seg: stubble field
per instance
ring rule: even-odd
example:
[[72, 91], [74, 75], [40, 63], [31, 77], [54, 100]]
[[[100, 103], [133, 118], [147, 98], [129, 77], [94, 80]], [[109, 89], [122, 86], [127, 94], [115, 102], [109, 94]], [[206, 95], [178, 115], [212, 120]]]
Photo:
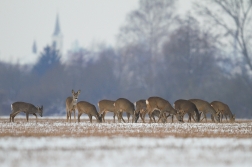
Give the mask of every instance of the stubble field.
[[27, 123], [24, 117], [17, 117], [14, 123], [10, 123], [8, 117], [2, 117], [0, 120], [0, 158], [1, 166], [92, 166], [151, 166], [155, 165], [162, 166], [172, 165], [181, 166], [252, 166], [252, 120], [238, 120], [234, 123], [214, 123], [210, 122], [206, 123], [180, 123], [176, 122], [160, 123], [113, 123], [112, 119], [107, 119], [106, 123], [97, 123], [94, 119], [92, 124], [85, 117], [81, 118], [81, 123], [67, 123], [64, 118], [38, 118], [38, 123], [33, 118]]

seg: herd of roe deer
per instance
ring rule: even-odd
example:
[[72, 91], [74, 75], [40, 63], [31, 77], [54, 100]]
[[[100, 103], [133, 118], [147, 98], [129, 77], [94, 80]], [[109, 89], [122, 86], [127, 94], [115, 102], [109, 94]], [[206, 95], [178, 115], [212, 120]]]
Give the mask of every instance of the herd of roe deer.
[[[76, 123], [75, 111], [78, 110], [78, 122], [80, 122], [80, 117], [83, 113], [87, 114], [91, 123], [92, 123], [92, 117], [94, 116], [98, 122], [105, 122], [105, 115], [109, 112], [113, 112], [113, 120], [115, 123], [115, 117], [117, 116], [119, 124], [121, 121], [126, 122], [123, 118], [123, 112], [126, 112], [127, 117], [129, 122], [130, 115], [132, 118], [132, 123], [138, 121], [139, 117], [141, 118], [143, 123], [145, 123], [145, 115], [148, 114], [149, 116], [149, 122], [156, 122], [155, 117], [158, 117], [157, 123], [161, 120], [163, 123], [167, 122], [167, 118], [171, 116], [173, 122], [174, 115], [179, 122], [183, 122], [184, 115], [187, 114], [188, 116], [188, 122], [191, 122], [191, 118], [196, 122], [201, 122], [204, 118], [207, 123], [206, 113], [211, 113], [211, 118], [213, 122], [221, 122], [224, 115], [227, 121], [227, 115], [230, 122], [234, 122], [235, 118], [230, 109], [227, 105], [219, 101], [214, 101], [210, 103], [206, 101], [199, 99], [192, 99], [186, 100], [180, 99], [174, 102], [173, 106], [166, 100], [160, 97], [150, 97], [146, 100], [139, 100], [134, 104], [127, 99], [123, 98], [120, 98], [115, 101], [109, 100], [102, 100], [98, 102], [99, 112], [97, 112], [96, 107], [92, 104], [88, 102], [84, 101], [78, 101], [78, 97], [81, 91], [79, 89], [76, 93], [73, 89], [72, 92], [72, 96], [66, 98], [66, 110], [67, 122], [70, 121], [71, 123], [71, 116], [74, 112], [74, 119]], [[23, 111], [26, 115], [27, 122], [29, 118], [29, 114], [33, 114], [36, 118], [37, 123], [37, 113], [42, 117], [43, 111], [43, 106], [39, 107], [40, 106], [35, 107], [33, 104], [22, 102], [14, 102], [11, 106], [10, 122], [14, 122], [14, 117], [19, 113]], [[202, 112], [204, 117], [201, 119]]]

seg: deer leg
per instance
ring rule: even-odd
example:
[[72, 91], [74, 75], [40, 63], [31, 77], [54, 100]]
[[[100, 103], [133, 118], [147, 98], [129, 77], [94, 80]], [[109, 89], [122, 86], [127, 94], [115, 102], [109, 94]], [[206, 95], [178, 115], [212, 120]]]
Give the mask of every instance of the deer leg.
[[164, 115], [164, 111], [161, 111], [160, 109], [160, 113], [159, 118], [157, 122], [161, 121], [160, 120]]
[[26, 118], [28, 123], [29, 116], [29, 113], [26, 113]]
[[226, 122], [228, 122], [227, 117], [227, 115], [224, 115], [226, 119]]
[[66, 114], [67, 119], [67, 123], [69, 119], [69, 112], [68, 111], [66, 112], [67, 116]]
[[120, 124], [122, 119], [125, 124], [125, 121], [123, 117], [123, 113], [124, 112], [120, 111], [118, 113], [118, 120]]
[[11, 113], [10, 116], [10, 122], [14, 122], [14, 114], [16, 113]]
[[207, 117], [205, 112], [203, 112], [204, 117], [207, 123]]
[[148, 113], [150, 119], [149, 122], [150, 124], [152, 121], [151, 113]]
[[128, 123], [129, 123], [130, 113], [126, 113], [128, 119]]
[[10, 122], [14, 122], [14, 114], [16, 113], [11, 113], [10, 116]]
[[145, 123], [144, 118], [144, 116], [142, 116], [146, 114], [142, 113], [144, 114], [140, 113], [140, 117], [141, 117], [143, 123]]
[[102, 114], [102, 118], [103, 122], [105, 122], [105, 118], [106, 112], [103, 112]]
[[33, 113], [33, 114], [36, 118], [36, 124], [37, 122], [37, 117], [36, 113]]
[[90, 122], [91, 124], [92, 122], [92, 115], [88, 114]]
[[204, 121], [205, 116], [204, 118], [205, 114], [206, 113], [203, 113], [203, 117], [200, 121], [200, 123], [203, 119]]
[[123, 113], [121, 112], [120, 111], [120, 116], [124, 123], [126, 122], [123, 117]]
[[74, 120], [76, 124], [76, 116], [75, 109], [73, 110], [74, 114]]
[[71, 124], [71, 118], [72, 110], [70, 110], [69, 113], [69, 118]]
[[114, 113], [113, 117], [113, 121], [115, 124], [115, 117], [116, 113]]
[[[191, 117], [194, 121], [195, 122], [196, 122], [196, 118], [195, 120], [194, 115], [191, 115]], [[190, 121], [191, 121], [191, 120], [190, 119]]]
[[14, 122], [14, 120], [15, 116], [21, 112], [22, 111], [18, 111], [16, 112], [11, 114], [12, 121]]
[[212, 115], [211, 113], [211, 118], [212, 122], [215, 122], [214, 119], [213, 113]]
[[67, 106], [66, 109], [66, 113], [67, 123], [69, 119], [69, 112]]
[[80, 116], [83, 114], [79, 112], [78, 115], [78, 124], [80, 121]]
[[223, 116], [223, 115], [224, 114], [220, 113], [221, 122], [222, 122]]

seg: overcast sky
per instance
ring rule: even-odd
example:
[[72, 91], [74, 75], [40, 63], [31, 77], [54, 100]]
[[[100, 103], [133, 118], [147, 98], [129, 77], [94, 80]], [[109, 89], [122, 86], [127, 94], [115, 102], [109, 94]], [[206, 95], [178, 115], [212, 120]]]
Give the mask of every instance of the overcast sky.
[[54, 30], [57, 12], [59, 15], [59, 19], [62, 35], [63, 33], [63, 53], [66, 53], [72, 46], [75, 41], [78, 40], [80, 46], [85, 47], [90, 47], [95, 43], [103, 42], [113, 46], [115, 43], [115, 36], [118, 34], [120, 26], [125, 22], [126, 15], [133, 10], [138, 8], [138, 0], [0, 0], [0, 61], [10, 62], [14, 63], [18, 62], [22, 64], [34, 62], [37, 58], [36, 56], [32, 54], [32, 45], [34, 40], [36, 41], [38, 52], [41, 52], [44, 47], [52, 43], [52, 35]]

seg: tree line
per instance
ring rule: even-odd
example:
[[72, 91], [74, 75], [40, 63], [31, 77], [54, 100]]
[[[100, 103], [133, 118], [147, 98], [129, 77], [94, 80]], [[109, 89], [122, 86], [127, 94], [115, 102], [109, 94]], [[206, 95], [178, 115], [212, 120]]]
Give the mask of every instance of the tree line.
[[[252, 15], [250, 9], [252, 5], [251, 1], [236, 0], [224, 1], [214, 0], [203, 3], [196, 1], [193, 5], [195, 13], [188, 13], [184, 16], [176, 14], [178, 6], [175, 0], [139, 0], [139, 8], [129, 13], [117, 36], [117, 45], [112, 47], [105, 44], [95, 51], [87, 48], [67, 52], [68, 60], [62, 63], [60, 53], [51, 46], [46, 46], [41, 52], [35, 65], [23, 65], [0, 62], [0, 115], [6, 115], [10, 114], [10, 104], [16, 101], [23, 101], [32, 103], [36, 105], [44, 105], [44, 115], [65, 115], [65, 99], [71, 95], [71, 90], [82, 90], [79, 99], [93, 103], [97, 106], [97, 102], [102, 99], [108, 99], [115, 100], [121, 97], [126, 98], [133, 102], [153, 96], [160, 96], [172, 103], [178, 99], [200, 98], [209, 102], [216, 100], [221, 101], [229, 105], [231, 110], [237, 117], [252, 118], [252, 107], [251, 54], [251, 37], [252, 33], [249, 28]], [[201, 15], [196, 17], [197, 13]]]

